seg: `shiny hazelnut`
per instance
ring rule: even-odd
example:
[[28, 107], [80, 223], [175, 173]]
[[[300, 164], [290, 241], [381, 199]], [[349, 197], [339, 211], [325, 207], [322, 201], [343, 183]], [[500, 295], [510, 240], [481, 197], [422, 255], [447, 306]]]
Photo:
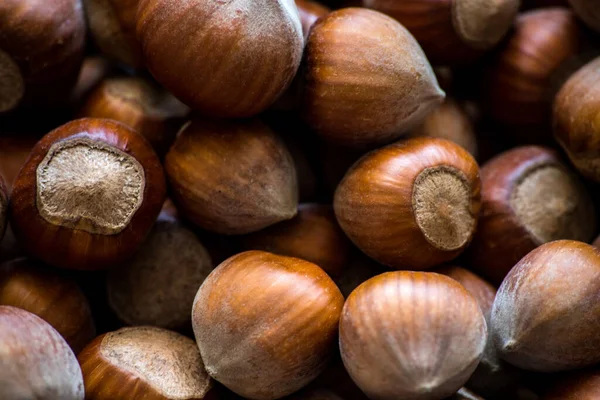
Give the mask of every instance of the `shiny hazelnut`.
[[339, 276], [348, 262], [351, 244], [338, 224], [331, 205], [308, 204], [299, 204], [297, 216], [292, 219], [272, 226], [242, 238], [243, 247], [248, 250], [261, 250], [287, 256], [300, 258], [318, 265], [333, 278]]
[[414, 129], [409, 135], [413, 137], [431, 137], [445, 139], [449, 140], [461, 146], [470, 153], [473, 157], [477, 157], [477, 142], [473, 125], [465, 110], [455, 101], [451, 99], [446, 99], [446, 101], [428, 115], [420, 126]]
[[296, 173], [291, 155], [283, 143], [268, 127], [258, 120], [226, 121], [195, 119], [183, 128], [165, 159], [165, 169], [171, 185], [173, 200], [183, 215], [202, 228], [222, 234], [242, 234], [257, 231], [275, 223], [292, 218], [296, 213], [298, 199]]
[[195, 234], [180, 221], [166, 212], [162, 212], [144, 243], [134, 257], [121, 267], [113, 269], [108, 273], [107, 284], [108, 303], [121, 320], [129, 325], [149, 325], [172, 329], [181, 329], [191, 326], [190, 312], [197, 290], [213, 268], [210, 256]]
[[158, 87], [146, 79], [139, 77], [117, 77], [104, 80], [87, 98], [79, 112], [79, 117], [102, 118], [112, 119], [124, 123], [142, 135], [153, 147], [158, 154], [164, 156], [173, 142], [177, 131], [185, 121], [183, 119], [189, 112], [189, 108], [180, 102], [163, 89]]
[[529, 253], [509, 272], [498, 291], [491, 314], [490, 334], [501, 357], [510, 363], [524, 369], [543, 372], [550, 372], [574, 369], [600, 363], [600, 340], [596, 315], [600, 312], [600, 305], [597, 300], [597, 295], [600, 290], [600, 251], [591, 245], [571, 240], [561, 240], [544, 244]]
[[595, 367], [594, 369], [574, 372], [560, 378], [557, 383], [553, 384], [545, 395], [541, 400], [592, 400], [600, 398], [600, 372]]
[[124, 125], [110, 120], [100, 119], [80, 119], [68, 123], [47, 134], [36, 144], [16, 180], [10, 200], [10, 222], [16, 237], [31, 255], [54, 266], [76, 269], [98, 269], [110, 267], [131, 257], [142, 243], [159, 213], [166, 194], [164, 173], [157, 157], [151, 147], [141, 136]]
[[20, 258], [0, 265], [0, 305], [14, 306], [33, 313], [47, 322], [63, 337], [76, 354], [95, 337], [95, 327], [88, 300], [74, 281], [42, 264], [25, 258]]
[[600, 102], [596, 96], [600, 91], [600, 58], [596, 58], [573, 74], [563, 86], [555, 98], [553, 114], [554, 132], [557, 140], [565, 151], [571, 161], [582, 174], [596, 182], [600, 181], [600, 164], [599, 160], [600, 150], [600, 128], [597, 123], [597, 116], [600, 111]]
[[597, 0], [568, 0], [568, 2], [574, 11], [581, 20], [585, 22], [585, 24], [597, 32], [600, 32], [600, 8]]
[[514, 31], [488, 66], [482, 83], [484, 109], [494, 120], [513, 128], [518, 128], [518, 139], [525, 142], [547, 140], [551, 110], [551, 103], [557, 78], [568, 61], [578, 53], [581, 47], [581, 38], [576, 19], [572, 12], [565, 8], [547, 8], [521, 13], [516, 21]]
[[60, 334], [46, 322], [37, 316], [24, 310], [10, 306], [0, 306], [0, 398], [8, 400], [21, 399], [60, 400], [84, 400], [84, 391], [82, 373], [74, 354]]
[[274, 400], [299, 390], [319, 375], [324, 368], [337, 338], [338, 321], [343, 304], [343, 297], [333, 282], [322, 269], [311, 263], [300, 259], [258, 251], [248, 251], [229, 258], [215, 269], [204, 282], [197, 294], [192, 311], [192, 322], [197, 342], [208, 373], [216, 380], [243, 397], [259, 400]]
[[[495, 397], [502, 395], [508, 396], [513, 393], [517, 383], [521, 377], [521, 372], [516, 369], [499, 358], [490, 335], [489, 335], [482, 358], [477, 368], [466, 384], [466, 386], [475, 390], [479, 393], [489, 395]], [[468, 270], [457, 266], [444, 266], [434, 270], [434, 272], [445, 275], [457, 281], [474, 297], [481, 309], [486, 320], [487, 325], [489, 326], [491, 312], [496, 293], [496, 289], [490, 284], [475, 274]]]
[[138, 400], [145, 399], [168, 400], [202, 400], [214, 398], [213, 382], [205, 371], [203, 363], [194, 341], [175, 332], [155, 327], [125, 328], [99, 336], [82, 351], [78, 357], [83, 373], [86, 400]]
[[487, 331], [485, 319], [475, 299], [455, 280], [435, 273], [397, 271], [382, 274], [365, 282], [350, 295], [345, 303], [340, 322], [340, 348], [343, 361], [350, 375], [359, 387], [372, 399], [391, 400], [441, 399], [452, 395], [466, 382], [477, 366], [483, 353], [487, 337]]
[[417, 126], [444, 98], [444, 93], [439, 87], [432, 69], [417, 42], [404, 27], [389, 17], [376, 11], [359, 8], [347, 8], [335, 11], [318, 20], [311, 30], [306, 46], [302, 105], [304, 118], [311, 127], [325, 139], [337, 144], [364, 147], [390, 142]]
[[482, 190], [482, 209], [476, 234], [470, 249], [472, 267], [495, 284], [500, 284], [508, 272], [522, 257], [541, 244], [560, 239], [591, 241], [596, 233], [596, 224], [594, 204], [580, 180], [566, 167], [555, 152], [547, 148], [535, 146], [523, 146], [504, 152], [488, 162], [481, 168]]
[[305, 39], [307, 38], [310, 30], [312, 26], [319, 18], [324, 16], [330, 12], [330, 9], [323, 5], [315, 1], [309, 0], [295, 0], [296, 7], [297, 6], [303, 33]]
[[148, 68], [157, 80], [177, 97], [189, 106], [211, 116], [230, 117], [247, 117], [255, 115], [269, 107], [285, 90], [292, 80], [300, 64], [304, 43], [302, 29], [294, 0], [273, 0], [222, 2], [215, 2], [207, 0], [139, 0], [137, 19], [137, 33]]
[[0, 38], [0, 100], [0, 113], [14, 110], [22, 103], [52, 106], [66, 100], [77, 78], [83, 57], [85, 42], [85, 23], [81, 0], [2, 0], [0, 7], [0, 24], [2, 31]]
[[421, 0], [396, 1], [391, 0], [362, 0], [363, 5], [389, 15], [397, 20], [407, 28], [415, 37], [433, 64], [438, 65], [449, 65], [464, 64], [475, 59], [482, 51], [490, 49], [498, 43], [507, 33], [511, 27], [520, 6], [520, 0], [435, 0], [431, 1]]
[[136, 16], [139, 0], [83, 0], [90, 31], [95, 42], [103, 53], [118, 62], [135, 69], [142, 68], [144, 64], [141, 47], [136, 37], [135, 29], [136, 27]]
[[473, 157], [461, 147], [447, 140], [428, 138], [415, 138], [393, 144], [369, 153], [352, 166], [336, 190], [334, 202], [335, 213], [342, 228], [350, 238], [363, 252], [381, 263], [397, 269], [407, 268], [417, 270], [429, 268], [453, 259], [461, 253], [470, 242], [475, 230], [480, 206], [480, 192], [479, 169]]

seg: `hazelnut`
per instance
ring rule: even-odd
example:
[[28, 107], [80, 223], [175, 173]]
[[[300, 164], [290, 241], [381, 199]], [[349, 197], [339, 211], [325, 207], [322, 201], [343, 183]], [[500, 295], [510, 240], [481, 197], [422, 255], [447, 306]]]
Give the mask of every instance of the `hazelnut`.
[[597, 123], [597, 116], [600, 111], [600, 102], [597, 98], [597, 94], [600, 90], [600, 70], [600, 57], [587, 64], [570, 77], [560, 90], [555, 99], [553, 114], [554, 132], [557, 140], [579, 172], [596, 182], [600, 182], [600, 164], [598, 156], [600, 155], [600, 128]]
[[600, 397], [600, 372], [595, 368], [591, 370], [577, 371], [560, 378], [556, 384], [552, 385], [546, 394], [542, 398], [542, 400], [592, 400]]
[[107, 60], [100, 56], [90, 56], [84, 59], [77, 81], [70, 95], [70, 102], [73, 104], [78, 106], [89, 94], [92, 90], [96, 88], [108, 75], [112, 73], [113, 67]]
[[261, 250], [287, 256], [300, 258], [318, 265], [333, 278], [340, 275], [349, 260], [349, 254], [351, 245], [338, 224], [332, 207], [328, 205], [310, 204], [299, 204], [297, 216], [292, 219], [272, 226], [242, 238], [243, 247], [248, 250]]
[[99, 336], [80, 353], [78, 358], [83, 372], [86, 400], [132, 400], [151, 399], [172, 400], [189, 399], [200, 400], [214, 398], [213, 382], [206, 372], [198, 350], [193, 340], [174, 332], [156, 327], [125, 328]]
[[315, 1], [309, 0], [294, 0], [297, 7], [304, 37], [306, 39], [312, 26], [317, 20], [330, 12], [330, 9], [319, 3]]
[[20, 258], [5, 263], [0, 266], [0, 304], [17, 307], [33, 313], [47, 322], [59, 332], [76, 354], [95, 337], [95, 327], [88, 301], [77, 284], [67, 277], [62, 275], [35, 261], [24, 258]]
[[370, 10], [359, 8], [347, 8], [332, 12], [315, 23], [308, 38], [305, 53], [304, 85], [302, 99], [303, 115], [308, 124], [325, 139], [337, 144], [361, 147], [367, 147], [392, 141], [421, 123], [427, 114], [443, 101], [445, 94], [439, 87], [432, 69], [417, 42], [404, 27], [386, 15]]
[[577, 15], [584, 23], [595, 31], [600, 33], [600, 9], [598, 6], [598, 0], [568, 0], [568, 2], [574, 11]]
[[124, 125], [110, 120], [98, 119], [80, 119], [68, 123], [47, 134], [34, 147], [30, 156], [17, 177], [11, 197], [10, 208], [10, 221], [16, 237], [31, 255], [55, 266], [76, 269], [99, 269], [112, 266], [131, 257], [142, 243], [160, 211], [166, 192], [164, 174], [158, 158], [150, 146], [141, 136]]
[[335, 285], [323, 270], [311, 263], [300, 259], [258, 251], [248, 251], [229, 258], [215, 269], [204, 282], [197, 294], [192, 311], [192, 322], [197, 342], [208, 373], [215, 379], [239, 395], [250, 399], [263, 400], [274, 400], [299, 390], [315, 378], [323, 371], [337, 337], [338, 322], [343, 303], [343, 297]]
[[[489, 335], [482, 358], [477, 368], [467, 383], [466, 386], [475, 390], [479, 393], [489, 395], [495, 397], [502, 395], [508, 396], [512, 394], [521, 376], [521, 372], [515, 368], [503, 361], [499, 358], [490, 335]], [[444, 266], [433, 271], [445, 275], [457, 281], [474, 297], [481, 309], [488, 325], [490, 324], [490, 316], [494, 300], [496, 293], [496, 289], [490, 284], [472, 272], [463, 268], [455, 266]]]
[[124, 123], [142, 135], [153, 147], [158, 154], [164, 156], [173, 142], [177, 131], [185, 121], [183, 119], [189, 112], [188, 108], [163, 89], [158, 87], [147, 80], [139, 77], [116, 77], [104, 80], [88, 97], [79, 112], [80, 117], [103, 118], [112, 119]]
[[14, 110], [22, 103], [41, 104], [51, 106], [66, 100], [77, 78], [83, 57], [85, 42], [85, 20], [80, 0], [56, 0], [49, 2], [45, 0], [2, 0], [0, 7], [0, 24], [2, 31], [0, 38], [0, 99], [0, 113]]
[[344, 306], [340, 322], [340, 348], [343, 361], [352, 379], [370, 398], [385, 400], [412, 399], [439, 399], [452, 395], [466, 382], [477, 366], [484, 350], [487, 334], [485, 319], [475, 299], [456, 280], [434, 273], [397, 271], [382, 274], [369, 280], [358, 287], [348, 298]]
[[177, 97], [192, 108], [213, 116], [228, 117], [247, 117], [255, 115], [269, 107], [285, 90], [291, 82], [300, 64], [304, 43], [302, 29], [294, 0], [272, 0], [224, 2], [215, 2], [207, 0], [139, 0], [137, 19], [137, 33], [148, 68], [157, 80]]
[[596, 222], [594, 205], [584, 186], [574, 174], [570, 172], [554, 151], [539, 146], [523, 146], [504, 152], [488, 162], [481, 168], [482, 188], [482, 209], [477, 231], [470, 249], [472, 267], [496, 284], [500, 284], [510, 269], [530, 251], [544, 243], [560, 239], [570, 239], [584, 241], [591, 241], [596, 233]]
[[37, 316], [24, 310], [10, 306], [0, 306], [0, 398], [8, 400], [19, 399], [60, 400], [84, 400], [84, 391], [82, 373], [75, 356], [65, 341], [54, 328]]
[[202, 228], [222, 234], [242, 234], [257, 231], [275, 223], [292, 218], [296, 213], [298, 199], [296, 173], [291, 156], [284, 144], [268, 127], [258, 120], [226, 121], [195, 119], [183, 127], [165, 160], [165, 169], [171, 185], [173, 199], [183, 215]]
[[39, 139], [37, 136], [20, 132], [7, 134], [3, 133], [0, 137], [0, 176], [2, 176], [8, 193], [12, 192], [12, 187], [20, 170], [29, 156], [32, 149]]
[[465, 110], [453, 99], [447, 99], [441, 105], [430, 113], [424, 120], [422, 124], [411, 132], [410, 136], [415, 137], [433, 137], [449, 140], [461, 146], [470, 153], [473, 157], [477, 157], [477, 143], [473, 125]]
[[166, 212], [162, 212], [145, 242], [135, 256], [122, 267], [113, 269], [108, 273], [107, 284], [108, 303], [121, 320], [129, 325], [150, 325], [172, 329], [181, 329], [191, 326], [190, 312], [197, 290], [213, 268], [209, 254], [197, 237], [180, 221]]
[[409, 268], [414, 270], [426, 269], [453, 259], [465, 249], [474, 234], [480, 207], [480, 192], [479, 169], [473, 157], [461, 147], [447, 140], [428, 138], [415, 138], [393, 144], [369, 153], [352, 166], [336, 190], [334, 202], [335, 212], [341, 227], [355, 244], [365, 253], [379, 262], [396, 269]]
[[580, 32], [576, 19], [570, 10], [558, 7], [535, 10], [523, 13], [517, 18], [514, 31], [488, 65], [482, 85], [483, 89], [483, 103], [485, 111], [495, 120], [517, 130], [516, 135], [521, 142], [538, 142], [547, 140], [551, 110], [551, 104], [557, 80], [568, 60], [578, 54], [581, 46]]
[[82, 0], [86, 10], [86, 15], [92, 37], [102, 52], [111, 58], [120, 63], [135, 69], [140, 69], [144, 65], [141, 47], [136, 37], [135, 29], [136, 27], [136, 13], [139, 0]]
[[520, 0], [437, 0], [433, 1], [417, 0], [400, 1], [388, 0], [362, 0], [363, 5], [389, 15], [397, 20], [407, 28], [415, 37], [433, 64], [438, 65], [450, 65], [463, 64], [474, 59], [485, 50], [491, 49], [505, 36], [511, 27], [520, 6]]
[[591, 245], [571, 240], [560, 240], [544, 244], [529, 253], [509, 272], [498, 291], [492, 310], [490, 332], [497, 350], [502, 358], [512, 364], [524, 369], [543, 372], [550, 372], [574, 369], [600, 363], [600, 338], [597, 333], [596, 313], [600, 311], [597, 294], [600, 290], [600, 251]]

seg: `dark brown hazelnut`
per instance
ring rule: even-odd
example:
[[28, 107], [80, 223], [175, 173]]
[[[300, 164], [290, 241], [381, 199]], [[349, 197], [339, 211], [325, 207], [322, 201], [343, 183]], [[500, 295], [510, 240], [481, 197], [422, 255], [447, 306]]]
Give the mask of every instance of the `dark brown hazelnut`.
[[296, 172], [291, 155], [281, 140], [264, 124], [258, 120], [226, 121], [194, 119], [183, 128], [165, 159], [165, 168], [171, 185], [173, 199], [182, 215], [204, 229], [224, 234], [243, 234], [257, 231], [275, 223], [290, 219], [296, 215], [298, 198]]
[[86, 15], [92, 37], [102, 52], [106, 55], [118, 62], [135, 69], [143, 68], [144, 64], [141, 47], [136, 37], [136, 16], [139, 0], [82, 0], [86, 10]]
[[99, 336], [82, 351], [78, 357], [83, 373], [86, 400], [206, 400], [215, 398], [212, 381], [206, 372], [199, 351], [193, 340], [174, 332], [156, 327], [125, 328]]
[[594, 369], [574, 372], [560, 378], [556, 383], [551, 386], [545, 395], [541, 400], [592, 400], [600, 398], [600, 372], [595, 367]]
[[470, 153], [473, 157], [477, 157], [477, 142], [473, 125], [467, 114], [457, 102], [451, 99], [447, 99], [441, 105], [430, 113], [424, 120], [422, 124], [411, 132], [410, 136], [415, 137], [431, 137], [445, 139], [449, 140], [461, 146]]
[[79, 112], [79, 117], [102, 118], [112, 119], [124, 123], [142, 135], [153, 147], [159, 155], [164, 156], [173, 142], [177, 133], [189, 112], [189, 108], [176, 99], [166, 91], [147, 80], [139, 77], [116, 77], [104, 80], [88, 97]]
[[597, 95], [600, 91], [600, 57], [587, 64], [570, 77], [556, 96], [553, 113], [554, 132], [557, 140], [579, 172], [596, 182], [600, 182], [600, 164], [598, 156], [600, 155], [600, 127], [597, 121], [597, 116], [600, 111], [600, 102]]
[[568, 60], [578, 54], [581, 47], [580, 31], [575, 17], [571, 11], [565, 8], [549, 8], [524, 12], [517, 18], [514, 31], [489, 65], [482, 83], [484, 108], [493, 119], [510, 127], [509, 132], [518, 129], [516, 135], [521, 142], [547, 141], [552, 101], [557, 77]]
[[539, 146], [523, 146], [504, 152], [488, 162], [481, 168], [482, 190], [482, 209], [477, 231], [470, 249], [472, 267], [495, 284], [500, 284], [508, 272], [522, 257], [541, 244], [560, 239], [591, 241], [596, 233], [596, 222], [594, 205], [584, 186], [579, 180], [563, 163], [554, 151]]
[[445, 94], [439, 87], [432, 69], [417, 42], [404, 27], [389, 17], [376, 11], [359, 8], [348, 8], [335, 11], [318, 20], [311, 30], [305, 50], [305, 68], [303, 74], [304, 81], [302, 105], [304, 118], [311, 127], [324, 138], [334, 143], [359, 147], [367, 147], [392, 141], [421, 123], [427, 114], [443, 101]]
[[597, 295], [600, 291], [600, 251], [591, 245], [571, 240], [560, 240], [544, 244], [529, 253], [509, 272], [498, 291], [491, 314], [490, 334], [501, 357], [510, 363], [524, 369], [543, 372], [552, 372], [580, 368], [600, 363], [600, 342], [598, 320], [597, 316], [600, 312], [600, 304], [597, 300]]
[[25, 258], [22, 258], [5, 263], [0, 266], [0, 305], [14, 306], [28, 311], [38, 316], [47, 322], [59, 332], [76, 354], [95, 337], [95, 327], [88, 300], [74, 281], [39, 263]]
[[344, 233], [340, 228], [338, 224], [331, 205], [308, 204], [299, 204], [297, 215], [293, 218], [242, 238], [243, 247], [248, 250], [261, 250], [287, 256], [300, 258], [318, 265], [333, 278], [338, 277], [342, 272], [348, 262], [351, 245]]
[[11, 193], [14, 182], [20, 170], [25, 163], [32, 149], [39, 139], [39, 136], [23, 134], [20, 132], [18, 133], [4, 134], [0, 135], [0, 174], [4, 179], [6, 187], [8, 193]]
[[54, 266], [76, 269], [98, 269], [110, 267], [131, 257], [145, 239], [158, 215], [166, 195], [164, 172], [158, 158], [148, 143], [138, 134], [121, 123], [103, 119], [80, 119], [68, 123], [47, 134], [36, 144], [16, 180], [10, 200], [10, 222], [16, 237], [30, 254]]
[[315, 1], [309, 0], [295, 0], [296, 7], [297, 6], [303, 33], [305, 39], [307, 38], [310, 30], [312, 26], [319, 18], [324, 16], [330, 12], [330, 9], [319, 3]]
[[599, 8], [597, 0], [568, 0], [568, 2], [575, 12], [580, 19], [585, 22], [585, 24], [594, 30], [600, 33], [600, 6]]
[[208, 115], [222, 117], [249, 117], [257, 114], [269, 107], [286, 89], [291, 82], [300, 64], [304, 43], [302, 29], [294, 0], [283, 0], [224, 2], [179, 0], [139, 0], [137, 19], [137, 33], [148, 68], [158, 81], [187, 105]]
[[85, 42], [85, 23], [81, 0], [2, 0], [0, 7], [0, 24], [2, 31], [0, 38], [0, 113], [14, 110], [22, 103], [50, 106], [66, 101], [77, 78], [82, 61]]
[[392, 16], [407, 28], [415, 37], [433, 64], [438, 65], [451, 65], [464, 64], [473, 60], [485, 50], [491, 49], [506, 35], [511, 27], [520, 6], [519, 0], [411, 0], [402, 1], [388, 0], [363, 0], [362, 4], [366, 7], [371, 8]]
[[104, 58], [100, 56], [90, 56], [84, 59], [79, 75], [78, 79], [70, 95], [70, 102], [78, 108], [80, 104], [89, 94], [93, 90], [112, 72], [114, 66]]
[[259, 251], [248, 251], [232, 257], [217, 267], [204, 282], [197, 294], [192, 311], [192, 322], [197, 342], [208, 373], [216, 380], [243, 397], [258, 400], [275, 400], [299, 390], [319, 375], [325, 367], [337, 337], [338, 322], [344, 299], [335, 284], [320, 267], [303, 260]]
[[397, 269], [409, 268], [415, 270], [426, 269], [451, 260], [459, 255], [469, 243], [475, 231], [480, 205], [480, 192], [479, 169], [473, 157], [461, 147], [447, 140], [428, 138], [415, 138], [393, 144], [369, 153], [352, 166], [336, 190], [334, 202], [335, 213], [342, 228], [350, 238], [363, 252], [381, 263]]
[[0, 398], [8, 400], [23, 399], [56, 400], [84, 400], [84, 391], [82, 373], [74, 354], [60, 334], [46, 322], [37, 316], [27, 311], [11, 306], [0, 306]]
[[107, 285], [108, 303], [122, 321], [130, 325], [149, 325], [178, 330], [191, 327], [190, 312], [194, 298], [201, 284], [213, 268], [210, 256], [195, 234], [180, 221], [166, 212], [161, 212], [147, 239], [133, 258], [121, 267], [113, 269], [108, 273]]
[[455, 280], [436, 273], [396, 271], [382, 274], [365, 282], [350, 295], [345, 303], [340, 322], [340, 348], [343, 361], [350, 375], [359, 387], [372, 399], [390, 400], [405, 399], [418, 400], [441, 399], [452, 395], [466, 382], [477, 366], [484, 350], [487, 337], [486, 321], [475, 299]]

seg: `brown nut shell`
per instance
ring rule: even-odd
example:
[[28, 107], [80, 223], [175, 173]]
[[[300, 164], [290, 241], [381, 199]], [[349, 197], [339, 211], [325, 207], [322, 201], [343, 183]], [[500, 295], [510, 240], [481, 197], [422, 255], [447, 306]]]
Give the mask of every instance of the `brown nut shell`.
[[446, 140], [430, 138], [415, 138], [393, 144], [369, 153], [352, 166], [336, 190], [334, 202], [335, 213], [342, 229], [361, 250], [374, 259], [393, 268], [426, 269], [451, 260], [460, 254], [469, 243], [474, 233], [480, 206], [480, 192], [479, 169], [473, 157], [461, 147]]
[[192, 311], [192, 322], [197, 342], [208, 373], [215, 379], [236, 393], [246, 398], [260, 400], [274, 400], [299, 390], [319, 375], [325, 367], [337, 338], [338, 322], [344, 299], [338, 289], [325, 272], [315, 265], [306, 261], [259, 251], [248, 251], [229, 258], [215, 269], [204, 282], [197, 294]]
[[599, 160], [600, 152], [600, 101], [598, 95], [600, 91], [600, 58], [596, 58], [573, 74], [563, 86], [555, 98], [553, 114], [554, 132], [557, 140], [565, 151], [571, 161], [582, 174], [596, 182], [600, 181], [600, 164]]
[[332, 206], [309, 203], [299, 204], [297, 216], [292, 219], [272, 226], [242, 238], [242, 246], [248, 250], [261, 250], [292, 257], [300, 258], [318, 265], [333, 278], [337, 277], [341, 274], [349, 260], [351, 245], [344, 233], [338, 225]]
[[600, 3], [596, 0], [568, 0], [568, 2], [575, 12], [579, 18], [587, 24], [591, 28], [597, 32], [600, 32]]
[[141, 47], [136, 37], [135, 29], [136, 27], [136, 16], [139, 0], [83, 0], [86, 10], [86, 15], [89, 25], [90, 31], [95, 42], [104, 54], [120, 63], [136, 69], [142, 68], [144, 64]]
[[165, 169], [171, 185], [173, 199], [182, 214], [196, 224], [205, 229], [222, 234], [243, 234], [257, 231], [275, 223], [290, 219], [296, 215], [298, 200], [297, 179], [292, 157], [282, 141], [264, 124], [257, 120], [232, 121], [195, 119], [183, 128], [165, 159]]
[[311, 28], [314, 24], [319, 18], [324, 16], [330, 12], [330, 9], [323, 5], [318, 2], [310, 0], [294, 0], [297, 7], [304, 36], [305, 40], [307, 38]]
[[39, 317], [27, 311], [11, 306], [0, 306], [0, 398], [4, 399], [75, 400], [84, 400], [84, 391], [82, 373], [76, 358], [69, 346], [56, 330]]
[[99, 336], [82, 351], [78, 357], [83, 372], [86, 400], [211, 400], [215, 399], [212, 381], [206, 372], [198, 350], [193, 340], [174, 332], [160, 328], [143, 326], [142, 327], [125, 328]]
[[94, 338], [96, 333], [94, 322], [88, 300], [75, 282], [42, 264], [25, 258], [20, 258], [0, 265], [0, 305], [14, 306], [32, 313], [43, 319], [59, 332], [76, 354]]
[[434, 137], [449, 140], [459, 145], [469, 152], [474, 157], [478, 156], [477, 141], [473, 125], [467, 113], [455, 100], [447, 98], [440, 106], [428, 114], [421, 125], [410, 132], [410, 137]]
[[164, 211], [158, 218], [149, 235], [134, 257], [121, 267], [110, 270], [107, 279], [107, 287], [108, 303], [120, 319], [128, 325], [149, 325], [171, 329], [181, 329], [190, 327], [190, 312], [197, 290], [213, 268], [210, 256], [198, 237], [181, 222]]
[[79, 111], [79, 117], [112, 119], [124, 123], [142, 135], [153, 147], [159, 155], [164, 156], [175, 139], [176, 133], [184, 122], [184, 118], [189, 114], [189, 108], [180, 102], [165, 90], [145, 79], [140, 77], [116, 77], [106, 79], [90, 94]]
[[0, 113], [13, 110], [23, 103], [42, 105], [51, 107], [66, 101], [70, 91], [77, 79], [83, 58], [86, 28], [81, 0], [2, 0], [0, 7], [0, 24], [2, 31], [0, 38]]
[[440, 399], [452, 395], [465, 383], [477, 366], [484, 350], [487, 337], [487, 331], [485, 319], [475, 299], [455, 280], [435, 273], [398, 271], [385, 273], [369, 280], [357, 288], [347, 299], [340, 322], [340, 348], [343, 361], [350, 375], [357, 384], [370, 398], [385, 400], [399, 399], [424, 400]]
[[294, 0], [236, 0], [224, 2], [216, 2], [209, 0], [139, 0], [136, 29], [149, 70], [158, 81], [177, 97], [192, 108], [208, 115], [222, 117], [249, 117], [264, 111], [282, 94], [291, 82], [300, 64], [304, 43], [302, 29]]
[[159, 213], [166, 196], [165, 177], [158, 158], [149, 144], [138, 134], [121, 123], [102, 119], [80, 119], [68, 123], [45, 135], [34, 147], [29, 158], [19, 173], [12, 192], [10, 207], [10, 222], [17, 238], [30, 254], [54, 266], [75, 269], [100, 269], [110, 267], [131, 257], [146, 237]]
[[313, 27], [308, 38], [305, 53], [303, 105], [303, 115], [308, 124], [324, 138], [338, 144], [360, 147], [367, 147], [392, 141], [421, 123], [425, 116], [443, 100], [445, 94], [439, 87], [432, 69], [417, 42], [404, 27], [389, 17], [376, 11], [359, 8], [348, 8], [335, 11], [320, 19]]
[[600, 290], [600, 251], [591, 245], [575, 241], [561, 240], [544, 244], [528, 254], [510, 271], [499, 289], [492, 309], [490, 334], [501, 357], [510, 363], [524, 369], [543, 372], [552, 372], [579, 368], [600, 363], [600, 339], [597, 334], [600, 327], [596, 317], [600, 311], [597, 294]]
[[543, 147], [533, 146], [522, 146], [502, 153], [482, 166], [481, 170], [482, 186], [482, 210], [476, 234], [470, 249], [472, 267], [495, 284], [500, 284], [510, 269], [531, 250], [544, 243], [560, 239], [591, 241], [596, 233], [595, 209], [592, 200], [578, 177], [569, 170], [554, 151]]
[[538, 133], [533, 131], [542, 129], [547, 134], [548, 122], [550, 118], [555, 76], [567, 61], [579, 52], [581, 45], [580, 31], [574, 14], [569, 9], [557, 7], [534, 10], [520, 14], [516, 21], [514, 31], [490, 63], [483, 82], [483, 104], [488, 114], [495, 120], [513, 127], [524, 127], [522, 136], [528, 136], [537, 139]]
[[474, 59], [481, 54], [483, 50], [490, 49], [499, 42], [508, 32], [518, 11], [520, 4], [520, 0], [485, 0], [481, 1], [465, 0], [433, 0], [429, 1], [417, 0], [396, 1], [392, 0], [362, 0], [363, 6], [377, 10], [393, 17], [406, 27], [415, 37], [423, 48], [427, 56], [434, 65], [452, 65], [463, 64]]

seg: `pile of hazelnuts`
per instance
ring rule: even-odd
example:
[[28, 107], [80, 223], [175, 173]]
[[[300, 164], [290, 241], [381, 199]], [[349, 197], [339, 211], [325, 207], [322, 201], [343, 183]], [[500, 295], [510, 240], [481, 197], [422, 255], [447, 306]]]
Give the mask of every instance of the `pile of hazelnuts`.
[[600, 0], [323, 0], [129, 0], [0, 0], [0, 291], [0, 400], [495, 400], [600, 400], [600, 249], [598, 214], [600, 203]]

